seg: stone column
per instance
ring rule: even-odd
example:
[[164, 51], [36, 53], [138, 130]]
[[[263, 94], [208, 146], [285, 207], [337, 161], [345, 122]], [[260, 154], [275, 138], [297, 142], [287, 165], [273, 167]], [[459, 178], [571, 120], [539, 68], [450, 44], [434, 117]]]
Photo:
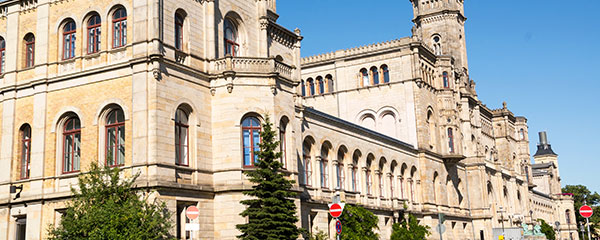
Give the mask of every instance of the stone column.
[[217, 30], [217, 26], [215, 23], [216, 14], [215, 16], [215, 4], [214, 0], [207, 0], [205, 4], [205, 20], [206, 24], [205, 45], [205, 59], [213, 59], [217, 58], [218, 46], [217, 35], [218, 37]]
[[6, 149], [6, 151], [0, 151], [0, 166], [2, 166], [0, 169], [0, 194], [2, 194], [0, 198], [8, 199], [10, 196], [8, 183], [11, 181], [13, 158], [13, 142], [14, 130], [15, 98], [15, 92], [6, 92], [4, 96], [2, 116], [1, 149]]
[[19, 35], [19, 4], [10, 4], [7, 8], [7, 12], [6, 27], [7, 25], [5, 42], [6, 44], [6, 53], [4, 75], [3, 79], [5, 86], [12, 85], [16, 83], [16, 75], [15, 71], [19, 65], [18, 60], [19, 60], [18, 55], [19, 44], [22, 44], [22, 36]]
[[48, 62], [49, 38], [48, 30], [49, 28], [49, 0], [38, 0], [37, 9], [37, 17], [35, 39], [35, 58], [34, 56], [36, 66], [35, 71], [35, 77], [46, 77], [48, 72], [47, 68], [48, 68], [46, 64], [38, 65], [39, 64]]

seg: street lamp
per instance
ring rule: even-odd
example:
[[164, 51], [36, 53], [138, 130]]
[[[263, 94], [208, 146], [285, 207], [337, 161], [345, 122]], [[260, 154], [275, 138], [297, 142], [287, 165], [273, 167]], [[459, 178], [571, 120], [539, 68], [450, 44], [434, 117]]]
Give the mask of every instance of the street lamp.
[[503, 217], [503, 213], [504, 211], [502, 206], [499, 207], [500, 210], [497, 212], [501, 213], [501, 218], [502, 232], [502, 236], [505, 236], [504, 221]]

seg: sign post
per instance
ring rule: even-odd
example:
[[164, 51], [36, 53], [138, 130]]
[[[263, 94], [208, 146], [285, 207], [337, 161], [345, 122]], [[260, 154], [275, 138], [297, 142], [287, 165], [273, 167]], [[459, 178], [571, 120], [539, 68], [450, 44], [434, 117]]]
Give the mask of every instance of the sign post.
[[586, 222], [588, 234], [588, 240], [591, 240], [591, 234], [589, 224], [589, 219], [593, 214], [593, 209], [589, 206], [584, 203], [584, 204], [581, 208], [580, 206], [579, 212], [582, 217], [586, 218]]
[[187, 218], [190, 220], [190, 223], [187, 223], [186, 222], [185, 229], [186, 231], [190, 231], [190, 240], [192, 240], [193, 239], [194, 231], [198, 231], [199, 229], [199, 224], [197, 223], [191, 223], [192, 221], [196, 219], [199, 215], [199, 210], [197, 207], [193, 206], [188, 206], [185, 213]]
[[340, 220], [339, 219], [339, 218], [342, 214], [345, 203], [331, 203], [333, 204], [329, 204], [329, 212], [332, 217], [336, 219], [336, 227], [337, 239], [339, 240], [342, 230], [342, 225]]

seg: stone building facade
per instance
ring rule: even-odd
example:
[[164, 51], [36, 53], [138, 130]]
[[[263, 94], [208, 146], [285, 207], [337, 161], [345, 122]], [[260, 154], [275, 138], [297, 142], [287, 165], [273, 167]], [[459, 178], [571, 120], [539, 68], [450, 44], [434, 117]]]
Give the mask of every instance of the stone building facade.
[[[474, 81], [469, 78], [464, 31], [465, 19], [462, 0], [411, 1], [415, 16], [412, 37], [305, 58], [300, 55], [302, 37], [299, 30], [292, 31], [277, 25], [276, 0], [110, 0], [8, 0], [0, 3], [0, 166], [0, 230], [0, 239], [45, 239], [48, 225], [58, 222], [78, 175], [84, 173], [91, 162], [123, 168], [126, 174], [141, 173], [137, 186], [154, 190], [153, 197], [165, 202], [173, 213], [174, 235], [183, 240], [190, 235], [184, 229], [186, 206], [195, 205], [200, 209], [199, 230], [193, 234], [196, 239], [234, 239], [239, 233], [234, 226], [245, 221], [239, 214], [245, 207], [238, 202], [245, 198], [241, 191], [252, 187], [243, 172], [252, 170], [260, 122], [268, 115], [278, 128], [286, 173], [296, 184], [299, 225], [313, 232], [321, 230], [334, 236], [334, 223], [327, 213], [327, 205], [336, 195], [347, 203], [363, 205], [379, 217], [379, 232], [383, 240], [389, 238], [392, 224], [407, 213], [415, 214], [423, 224], [433, 227], [438, 224], [438, 213], [447, 214], [445, 239], [492, 239], [492, 228], [515, 227], [532, 221], [533, 199], [554, 210], [543, 216], [547, 222], [561, 221], [561, 229], [574, 229], [561, 212], [574, 214], [572, 200], [556, 191], [538, 194], [535, 188], [536, 168], [530, 162], [527, 119], [514, 115], [508, 108], [490, 109], [478, 100]], [[23, 187], [19, 195], [9, 190], [14, 187]], [[557, 171], [558, 162], [549, 160]], [[435, 231], [430, 239], [440, 238]]]

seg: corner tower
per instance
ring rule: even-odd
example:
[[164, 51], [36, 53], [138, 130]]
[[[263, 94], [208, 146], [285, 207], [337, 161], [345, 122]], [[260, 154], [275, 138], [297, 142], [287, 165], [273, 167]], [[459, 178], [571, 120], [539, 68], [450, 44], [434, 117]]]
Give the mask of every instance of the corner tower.
[[413, 6], [414, 17], [413, 21], [415, 25], [412, 33], [424, 41], [433, 50], [436, 55], [451, 55], [455, 60], [456, 66], [460, 68], [468, 69], [465, 35], [464, 26], [466, 19], [464, 15], [464, 0], [410, 0]]

